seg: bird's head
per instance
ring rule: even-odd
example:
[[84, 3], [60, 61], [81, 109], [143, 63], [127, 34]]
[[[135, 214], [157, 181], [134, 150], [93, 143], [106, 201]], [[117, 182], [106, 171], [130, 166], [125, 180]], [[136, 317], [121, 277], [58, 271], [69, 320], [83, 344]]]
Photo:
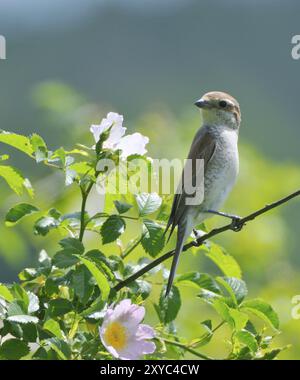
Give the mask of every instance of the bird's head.
[[224, 92], [214, 91], [213, 92], [209, 92], [204, 95], [200, 99], [195, 102], [195, 105], [200, 108], [202, 112], [203, 124], [210, 125], [224, 125], [230, 128], [234, 129], [238, 129], [240, 125], [241, 121], [241, 117], [240, 108], [238, 102], [230, 95]]

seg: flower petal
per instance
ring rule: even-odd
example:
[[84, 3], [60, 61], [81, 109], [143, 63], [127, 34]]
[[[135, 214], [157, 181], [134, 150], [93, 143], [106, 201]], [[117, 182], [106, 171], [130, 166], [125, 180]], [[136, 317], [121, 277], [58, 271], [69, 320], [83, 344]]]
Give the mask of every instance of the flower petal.
[[109, 136], [105, 142], [104, 141], [103, 147], [107, 149], [115, 149], [117, 144], [119, 143], [121, 138], [124, 136], [126, 129], [125, 127], [122, 127], [122, 125], [116, 124], [111, 128], [109, 135]]
[[148, 325], [142, 324], [140, 324], [138, 328], [137, 334], [136, 334], [138, 339], [151, 339], [155, 337], [155, 333], [153, 328]]
[[136, 133], [122, 137], [117, 146], [117, 149], [119, 149], [122, 151], [121, 156], [124, 159], [131, 155], [137, 154], [142, 155], [144, 155], [147, 151], [145, 147], [148, 142], [149, 142], [149, 138], [139, 133]]

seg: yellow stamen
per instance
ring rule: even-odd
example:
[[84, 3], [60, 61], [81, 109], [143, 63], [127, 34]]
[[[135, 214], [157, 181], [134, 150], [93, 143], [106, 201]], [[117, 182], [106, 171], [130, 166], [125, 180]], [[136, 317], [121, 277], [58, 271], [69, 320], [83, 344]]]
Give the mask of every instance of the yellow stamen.
[[118, 322], [113, 322], [108, 325], [104, 334], [104, 339], [106, 343], [107, 344], [115, 348], [116, 349], [123, 349], [126, 345], [127, 341], [127, 337], [126, 330], [123, 325]]

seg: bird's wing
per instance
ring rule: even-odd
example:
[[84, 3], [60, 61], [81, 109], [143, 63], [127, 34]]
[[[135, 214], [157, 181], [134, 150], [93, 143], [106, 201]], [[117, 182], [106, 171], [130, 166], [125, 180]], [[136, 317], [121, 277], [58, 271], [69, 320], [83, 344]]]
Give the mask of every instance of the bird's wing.
[[[204, 175], [208, 165], [215, 151], [217, 143], [215, 138], [206, 127], [202, 127], [197, 133], [193, 141], [188, 157], [188, 159], [194, 160], [192, 168], [192, 176], [191, 180], [194, 185], [196, 183], [195, 179], [197, 175], [197, 166], [195, 163], [197, 159], [204, 159]], [[184, 180], [187, 180], [182, 172], [182, 178], [180, 184], [182, 192], [179, 195], [178, 191], [174, 198], [171, 213], [167, 224], [166, 233], [171, 226], [169, 238], [174, 230], [174, 228], [178, 225], [186, 210], [186, 197], [190, 198], [192, 194], [186, 194], [183, 184]]]

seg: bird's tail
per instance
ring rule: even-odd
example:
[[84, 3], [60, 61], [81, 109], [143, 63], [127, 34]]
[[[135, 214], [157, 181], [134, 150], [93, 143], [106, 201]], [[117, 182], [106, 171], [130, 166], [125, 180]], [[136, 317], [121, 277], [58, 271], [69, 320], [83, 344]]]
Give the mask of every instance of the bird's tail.
[[175, 275], [177, 266], [178, 264], [180, 254], [182, 251], [185, 239], [186, 239], [187, 229], [186, 223], [185, 222], [184, 226], [178, 226], [177, 237], [177, 241], [176, 245], [175, 252], [172, 263], [169, 277], [165, 295], [167, 297], [171, 289]]

